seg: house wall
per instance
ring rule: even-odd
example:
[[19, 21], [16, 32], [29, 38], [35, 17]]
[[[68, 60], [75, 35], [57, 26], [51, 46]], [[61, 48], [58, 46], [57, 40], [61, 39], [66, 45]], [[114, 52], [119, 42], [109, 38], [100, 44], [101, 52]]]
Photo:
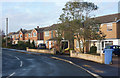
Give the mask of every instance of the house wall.
[[22, 37], [19, 37], [19, 40], [22, 41], [24, 40], [24, 35], [20, 30], [19, 35], [19, 36], [22, 35]]
[[28, 41], [29, 39], [28, 33], [26, 33], [25, 36], [25, 40]]
[[101, 24], [100, 29], [106, 36], [105, 38], [107, 39], [112, 38], [117, 38], [117, 24], [116, 23], [112, 23], [112, 31], [107, 31], [107, 23], [103, 24]]
[[[111, 39], [110, 41], [113, 41], [113, 45], [119, 45], [119, 43], [120, 41], [118, 40], [120, 38], [120, 23], [116, 23], [116, 22], [114, 22], [112, 23], [112, 31], [109, 31], [107, 30], [107, 25], [109, 23], [101, 24], [100, 29], [107, 36], [105, 37], [106, 39]], [[90, 43], [86, 46], [85, 50], [87, 53], [90, 50], [90, 47], [89, 46], [93, 46], [93, 43]], [[76, 39], [74, 39], [74, 48], [76, 52], [79, 52], [80, 50], [79, 50], [79, 47], [76, 47]], [[100, 45], [100, 48], [99, 49], [101, 49], [102, 48], [101, 43], [98, 42], [94, 42], [96, 46]], [[98, 51], [99, 54], [101, 52], [101, 50]], [[113, 39], [113, 40], [112, 39]], [[109, 40], [108, 41], [109, 41]]]
[[[32, 40], [37, 41], [37, 38], [38, 34], [36, 30], [34, 30], [32, 31]], [[33, 35], [35, 32], [36, 34], [36, 36]]]
[[[55, 37], [55, 30], [51, 30], [51, 31], [49, 31], [49, 36], [47, 36], [45, 34], [46, 31], [43, 32], [44, 35], [44, 42], [47, 45], [47, 48], [50, 48], [51, 45], [51, 49], [54, 45], [55, 44], [55, 41], [51, 40], [51, 41], [47, 41], [48, 40], [50, 39], [53, 38], [51, 37], [52, 34], [51, 34], [53, 32], [53, 37]], [[47, 42], [46, 42], [47, 41]]]
[[37, 35], [38, 39], [39, 40], [44, 40], [44, 32], [41, 32], [37, 33], [38, 37]]

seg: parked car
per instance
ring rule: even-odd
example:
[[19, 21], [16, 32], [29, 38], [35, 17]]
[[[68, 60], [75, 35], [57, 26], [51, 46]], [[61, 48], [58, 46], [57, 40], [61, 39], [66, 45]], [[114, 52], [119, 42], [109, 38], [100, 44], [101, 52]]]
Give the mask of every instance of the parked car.
[[38, 49], [46, 49], [46, 44], [41, 43], [41, 44], [38, 45]]
[[116, 45], [112, 45], [110, 46], [106, 46], [106, 47], [103, 51], [103, 53], [105, 53], [105, 49], [113, 49], [113, 53], [114, 55], [118, 55], [119, 57], [120, 53], [120, 46]]

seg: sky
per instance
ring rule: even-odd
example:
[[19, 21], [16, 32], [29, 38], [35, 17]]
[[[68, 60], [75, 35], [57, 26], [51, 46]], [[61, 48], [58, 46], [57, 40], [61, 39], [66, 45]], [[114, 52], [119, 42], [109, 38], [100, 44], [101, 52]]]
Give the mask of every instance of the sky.
[[[47, 1], [49, 0], [43, 1], [34, 1], [34, 0], [27, 2], [29, 1], [25, 1], [25, 2], [21, 0], [22, 1], [17, 2], [13, 0], [12, 2], [5, 0], [2, 2], [0, 2], [1, 6], [1, 10], [2, 8], [1, 12], [0, 10], [2, 18], [0, 20], [2, 23], [2, 28], [5, 32], [5, 22], [6, 24], [5, 19], [8, 18], [9, 20], [9, 31], [7, 32], [15, 32], [19, 30], [20, 28], [29, 30], [30, 29], [36, 28], [37, 26], [41, 27], [52, 26], [50, 25], [54, 24], [58, 23], [60, 14], [62, 14], [62, 9], [67, 1], [63, 1], [61, 0], [61, 3], [59, 0], [53, 1]], [[94, 12], [94, 15], [97, 16], [101, 16], [111, 14], [118, 13], [118, 1], [120, 0], [116, 1], [112, 0], [108, 2], [109, 1], [99, 1], [99, 2], [95, 0], [92, 0], [92, 2], [96, 4], [99, 8], [98, 10]]]

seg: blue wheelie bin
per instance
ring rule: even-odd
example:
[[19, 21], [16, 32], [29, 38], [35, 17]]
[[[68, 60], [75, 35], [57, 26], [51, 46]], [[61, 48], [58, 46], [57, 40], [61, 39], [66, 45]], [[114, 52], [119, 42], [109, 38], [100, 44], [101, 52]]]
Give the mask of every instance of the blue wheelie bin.
[[111, 64], [112, 60], [112, 55], [113, 49], [105, 49], [105, 64]]

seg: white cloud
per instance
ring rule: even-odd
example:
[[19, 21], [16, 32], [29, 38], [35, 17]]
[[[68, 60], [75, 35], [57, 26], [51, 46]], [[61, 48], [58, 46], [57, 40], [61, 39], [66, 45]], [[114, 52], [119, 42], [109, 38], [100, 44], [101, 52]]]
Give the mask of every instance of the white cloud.
[[[3, 24], [3, 29], [5, 29], [5, 18], [8, 17], [9, 19], [9, 29], [10, 33], [12, 31], [16, 31], [20, 29], [20, 28], [31, 29], [35, 28], [38, 25], [42, 27], [44, 26], [48, 26], [58, 22], [59, 15], [62, 13], [62, 9], [67, 1], [63, 0], [51, 0], [53, 1], [47, 0], [39, 0], [40, 1], [38, 2], [37, 2], [38, 0], [33, 0], [31, 1], [36, 2], [38, 3], [31, 3], [28, 2], [24, 3], [23, 0], [21, 0], [22, 1], [14, 5], [7, 5], [6, 7], [3, 7], [3, 22], [2, 20]], [[114, 9], [112, 2], [110, 5], [109, 3], [109, 1], [107, 5], [100, 5], [104, 3], [102, 2], [96, 2], [96, 0], [92, 0], [92, 2], [94, 2], [99, 6], [99, 10], [96, 13], [96, 15], [99, 15], [112, 13], [114, 13], [110, 11]], [[54, 2], [52, 3], [53, 5], [49, 5], [48, 4], [52, 4], [51, 3], [48, 3], [45, 5], [39, 4], [41, 2], [43, 1], [44, 2]], [[15, 2], [17, 1], [13, 0], [14, 3]], [[19, 1], [20, 1], [20, 0], [16, 0]], [[108, 0], [103, 0], [106, 1]], [[114, 5], [116, 6], [115, 3]], [[8, 0], [4, 0], [6, 1]], [[48, 5], [47, 7], [46, 5], [47, 5]], [[12, 2], [10, 3], [11, 4]]]

